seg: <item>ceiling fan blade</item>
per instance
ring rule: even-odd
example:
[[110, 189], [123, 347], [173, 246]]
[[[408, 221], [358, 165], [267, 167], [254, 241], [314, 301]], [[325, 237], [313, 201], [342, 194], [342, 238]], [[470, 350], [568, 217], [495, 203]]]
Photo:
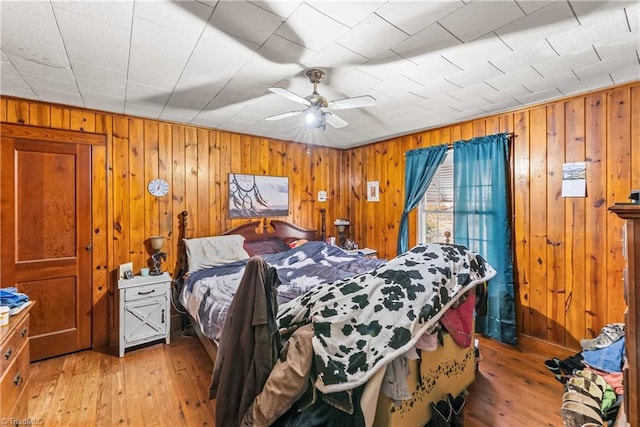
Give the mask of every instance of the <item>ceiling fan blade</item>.
[[295, 116], [300, 114], [305, 110], [301, 110], [297, 111], [292, 111], [266, 117], [265, 120], [272, 121], [280, 120], [286, 118]]
[[376, 105], [376, 99], [369, 95], [364, 95], [366, 96], [361, 96], [330, 101], [328, 104], [328, 109], [338, 110], [342, 110], [346, 109], [366, 107]]
[[347, 122], [338, 116], [332, 113], [328, 112], [324, 114], [325, 120], [328, 124], [335, 128], [341, 128], [347, 126], [348, 124]]
[[272, 87], [267, 90], [284, 97], [295, 102], [297, 102], [306, 106], [310, 106], [311, 104], [306, 98], [301, 97], [285, 88]]

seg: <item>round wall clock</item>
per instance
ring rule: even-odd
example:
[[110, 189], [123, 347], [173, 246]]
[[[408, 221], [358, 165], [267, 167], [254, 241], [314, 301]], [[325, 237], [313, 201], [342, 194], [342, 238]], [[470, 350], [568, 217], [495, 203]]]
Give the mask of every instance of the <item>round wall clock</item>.
[[166, 195], [169, 189], [169, 185], [167, 181], [163, 179], [152, 179], [148, 184], [148, 190], [150, 194], [157, 197]]

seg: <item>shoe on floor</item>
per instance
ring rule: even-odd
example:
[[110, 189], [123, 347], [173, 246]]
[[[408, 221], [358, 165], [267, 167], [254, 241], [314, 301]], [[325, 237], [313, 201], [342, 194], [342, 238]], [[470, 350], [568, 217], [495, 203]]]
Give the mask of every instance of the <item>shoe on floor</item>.
[[601, 406], [603, 397], [603, 392], [596, 384], [592, 382], [588, 379], [583, 377], [573, 377], [566, 383], [567, 391], [574, 390], [578, 392], [586, 395], [590, 397], [595, 400], [597, 404]]
[[582, 427], [586, 424], [592, 424], [596, 426], [603, 427], [604, 423], [600, 415], [590, 407], [580, 403], [571, 401], [567, 401], [562, 404], [561, 412], [564, 423], [564, 427]]
[[571, 401], [583, 404], [590, 407], [599, 414], [601, 414], [601, 409], [597, 402], [591, 397], [581, 393], [574, 390], [570, 390], [565, 392], [563, 396], [563, 402]]

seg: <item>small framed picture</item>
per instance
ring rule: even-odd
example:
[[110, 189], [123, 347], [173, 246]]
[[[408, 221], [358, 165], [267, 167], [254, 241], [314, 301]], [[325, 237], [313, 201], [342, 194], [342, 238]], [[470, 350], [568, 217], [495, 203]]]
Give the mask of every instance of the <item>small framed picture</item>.
[[118, 270], [119, 274], [119, 279], [129, 279], [133, 278], [133, 264], [134, 263], [130, 262], [129, 263], [125, 263], [120, 265]]
[[379, 201], [379, 182], [377, 181], [369, 181], [371, 182], [367, 182], [367, 201], [375, 201], [375, 202]]

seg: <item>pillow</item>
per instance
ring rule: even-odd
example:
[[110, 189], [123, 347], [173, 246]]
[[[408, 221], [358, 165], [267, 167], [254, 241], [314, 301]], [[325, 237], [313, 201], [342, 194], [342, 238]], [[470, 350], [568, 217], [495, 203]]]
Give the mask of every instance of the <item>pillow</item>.
[[260, 255], [273, 254], [285, 251], [291, 248], [283, 241], [276, 237], [266, 239], [248, 242], [244, 242], [244, 247], [250, 256]]
[[308, 242], [308, 240], [304, 239], [298, 239], [300, 240], [296, 240], [290, 243], [289, 246], [291, 248], [296, 248]]
[[243, 249], [244, 237], [240, 235], [227, 235], [225, 236], [219, 236], [189, 239], [184, 239], [189, 267], [189, 273], [202, 269], [225, 264], [249, 258], [248, 253]]

